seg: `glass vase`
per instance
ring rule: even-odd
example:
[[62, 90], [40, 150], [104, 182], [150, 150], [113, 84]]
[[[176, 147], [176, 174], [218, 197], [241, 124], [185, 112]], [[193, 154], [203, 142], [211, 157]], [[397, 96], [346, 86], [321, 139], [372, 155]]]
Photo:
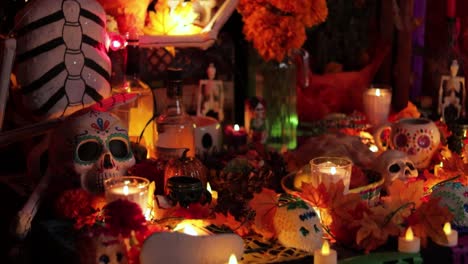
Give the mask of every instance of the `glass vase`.
[[277, 150], [294, 149], [297, 145], [297, 139], [296, 135], [298, 122], [296, 96], [296, 75], [297, 69], [290, 56], [281, 62], [270, 61], [263, 64], [261, 68], [261, 73], [263, 81], [261, 96], [264, 100], [266, 104], [266, 115], [267, 137], [266, 142], [267, 146], [271, 147]]

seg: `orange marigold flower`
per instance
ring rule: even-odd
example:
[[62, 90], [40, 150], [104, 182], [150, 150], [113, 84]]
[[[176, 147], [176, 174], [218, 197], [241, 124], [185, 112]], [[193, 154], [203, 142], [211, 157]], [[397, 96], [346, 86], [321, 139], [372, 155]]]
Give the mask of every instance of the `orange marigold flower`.
[[325, 21], [328, 14], [326, 0], [292, 0], [288, 1], [280, 0], [240, 0], [238, 7], [239, 12], [243, 17], [244, 26], [243, 31], [245, 36], [248, 41], [252, 41], [254, 46], [260, 55], [267, 61], [271, 60], [282, 61], [286, 55], [294, 49], [301, 48], [306, 39], [306, 27], [311, 27]]

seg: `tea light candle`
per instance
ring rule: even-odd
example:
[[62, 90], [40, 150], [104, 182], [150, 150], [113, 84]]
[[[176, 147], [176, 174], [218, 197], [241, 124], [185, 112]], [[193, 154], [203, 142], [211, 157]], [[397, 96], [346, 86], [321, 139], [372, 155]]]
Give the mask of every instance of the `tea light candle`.
[[415, 253], [419, 252], [420, 248], [420, 238], [414, 236], [411, 227], [409, 227], [406, 232], [404, 237], [399, 237], [398, 242], [398, 251], [406, 253]]
[[439, 243], [440, 245], [445, 246], [452, 247], [457, 245], [458, 243], [458, 233], [457, 231], [452, 229], [451, 226], [452, 225], [448, 222], [444, 224], [443, 230], [445, 234], [447, 239], [447, 243]]
[[314, 251], [314, 264], [333, 264], [337, 263], [337, 253], [335, 250], [331, 249], [327, 240], [325, 240], [322, 245], [322, 248]]
[[143, 213], [145, 213], [147, 208], [148, 198], [148, 192], [149, 180], [141, 177], [129, 176], [123, 176], [121, 177], [115, 177], [108, 179], [104, 182], [105, 189], [105, 193], [106, 201], [109, 203], [118, 199], [123, 199], [131, 201], [137, 204], [141, 207]]

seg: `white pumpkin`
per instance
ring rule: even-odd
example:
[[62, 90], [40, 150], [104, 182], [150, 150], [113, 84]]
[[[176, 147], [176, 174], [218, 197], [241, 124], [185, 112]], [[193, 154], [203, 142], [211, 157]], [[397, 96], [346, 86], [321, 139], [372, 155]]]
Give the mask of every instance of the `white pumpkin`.
[[105, 12], [99, 3], [94, 0], [36, 0], [31, 2], [17, 15], [15, 24], [17, 43], [16, 68], [15, 72], [23, 97], [24, 108], [32, 113], [39, 120], [50, 119], [68, 115], [76, 111], [111, 95], [111, 89], [109, 84], [111, 64], [106, 52], [107, 35], [105, 26], [106, 20]]

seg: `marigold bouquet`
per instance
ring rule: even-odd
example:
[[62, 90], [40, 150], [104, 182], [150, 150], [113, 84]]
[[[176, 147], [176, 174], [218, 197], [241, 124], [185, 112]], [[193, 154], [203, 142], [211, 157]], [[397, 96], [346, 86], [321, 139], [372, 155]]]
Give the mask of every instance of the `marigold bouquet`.
[[290, 50], [301, 48], [306, 39], [306, 28], [314, 26], [325, 21], [328, 15], [328, 12], [326, 0], [292, 0], [288, 1], [280, 0], [240, 0], [238, 7], [239, 13], [242, 15], [244, 24], [243, 31], [245, 36], [248, 41], [252, 41], [254, 46], [263, 59], [267, 61], [271, 60], [282, 61]]

